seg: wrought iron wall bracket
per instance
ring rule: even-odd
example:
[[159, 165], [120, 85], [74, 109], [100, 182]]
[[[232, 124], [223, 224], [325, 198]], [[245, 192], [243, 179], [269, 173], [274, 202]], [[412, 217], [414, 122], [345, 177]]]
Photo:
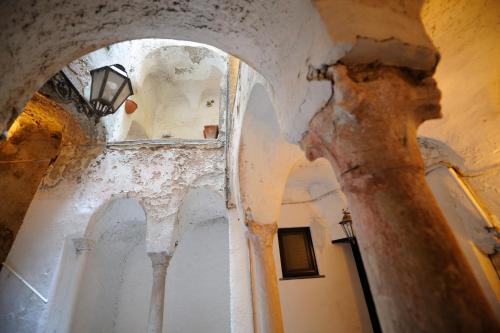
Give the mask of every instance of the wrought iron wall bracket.
[[100, 117], [96, 113], [92, 107], [79, 92], [63, 71], [60, 71], [49, 79], [42, 87], [39, 92], [59, 103], [64, 104], [73, 104], [78, 112], [83, 114], [89, 118], [93, 118], [97, 124]]

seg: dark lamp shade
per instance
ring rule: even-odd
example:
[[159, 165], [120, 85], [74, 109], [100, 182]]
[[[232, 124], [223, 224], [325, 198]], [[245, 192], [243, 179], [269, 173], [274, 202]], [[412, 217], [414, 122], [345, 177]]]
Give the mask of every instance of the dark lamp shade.
[[131, 82], [123, 66], [119, 65], [113, 65], [111, 66], [106, 66], [90, 71], [92, 79], [90, 99], [90, 103], [94, 109], [101, 117], [116, 112], [118, 109], [133, 92]]

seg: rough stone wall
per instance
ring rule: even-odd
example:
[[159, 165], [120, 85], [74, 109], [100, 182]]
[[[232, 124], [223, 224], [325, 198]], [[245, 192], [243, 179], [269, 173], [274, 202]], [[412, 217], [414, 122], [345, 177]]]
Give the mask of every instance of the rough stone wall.
[[4, 195], [1, 205], [0, 228], [0, 262], [4, 261], [32, 200], [43, 177], [47, 176], [45, 183], [53, 183], [56, 176], [61, 177], [72, 169], [78, 169], [88, 160], [80, 158], [81, 154], [91, 156], [94, 149], [92, 145], [98, 140], [96, 130], [89, 126], [90, 121], [70, 109], [64, 109], [58, 104], [40, 94], [35, 94], [10, 130], [7, 139], [0, 143], [0, 186]]
[[[55, 187], [44, 179], [36, 199], [41, 200], [48, 198], [63, 199], [67, 193], [71, 193], [73, 197], [82, 206], [75, 210], [89, 210], [94, 211], [105, 201], [116, 196], [127, 196], [137, 198], [145, 208], [149, 226], [152, 227], [175, 216], [182, 200], [188, 189], [195, 187], [207, 187], [219, 193], [224, 192], [224, 173], [223, 142], [214, 142], [184, 143], [180, 141], [173, 143], [164, 143], [160, 142], [147, 142], [112, 144], [108, 144], [102, 154], [93, 159], [87, 168], [80, 174], [67, 175], [61, 180], [61, 184]], [[168, 244], [148, 243], [152, 250], [165, 250]]]
[[500, 27], [498, 20], [500, 13], [500, 2], [494, 0], [476, 1], [456, 0], [452, 1], [442, 0], [427, 0], [423, 8], [422, 19], [426, 29], [441, 53], [441, 61], [434, 76], [442, 93], [441, 105], [443, 117], [438, 121], [425, 122], [419, 130], [419, 134], [438, 140], [449, 146], [455, 155], [455, 166], [474, 189], [483, 205], [496, 225], [500, 228], [500, 202], [498, 198], [500, 191], [500, 98]]
[[57, 121], [53, 121], [44, 113], [44, 109], [34, 101], [30, 101], [22, 114], [16, 121], [11, 129], [7, 139], [0, 143], [0, 187], [3, 193], [1, 206], [0, 223], [0, 261], [4, 262], [30, 203], [46, 170], [57, 156], [61, 143], [62, 129]]

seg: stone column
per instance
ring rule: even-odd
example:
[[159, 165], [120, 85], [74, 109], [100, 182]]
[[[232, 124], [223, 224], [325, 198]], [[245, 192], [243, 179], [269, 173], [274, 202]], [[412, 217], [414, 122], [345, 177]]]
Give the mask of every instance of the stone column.
[[284, 333], [282, 319], [278, 285], [273, 252], [273, 240], [277, 230], [277, 224], [259, 224], [252, 221], [247, 221], [248, 233], [247, 233], [250, 243], [251, 272], [253, 305], [254, 317], [254, 328], [256, 333]]
[[440, 117], [440, 93], [433, 79], [425, 73], [380, 65], [347, 67], [341, 64], [329, 67], [327, 75], [333, 82], [334, 97], [310, 122], [308, 131], [300, 143], [310, 161], [322, 156], [329, 160], [336, 173], [349, 204], [353, 217], [353, 223], [384, 332], [500, 332], [495, 318], [452, 234], [446, 221], [425, 181], [423, 164], [416, 139], [417, 127], [425, 120]]
[[157, 252], [153, 253], [148, 253], [149, 257], [151, 258], [153, 271], [153, 281], [148, 320], [148, 333], [161, 333], [162, 329], [164, 308], [164, 302], [166, 278], [167, 268], [171, 258], [166, 252]]

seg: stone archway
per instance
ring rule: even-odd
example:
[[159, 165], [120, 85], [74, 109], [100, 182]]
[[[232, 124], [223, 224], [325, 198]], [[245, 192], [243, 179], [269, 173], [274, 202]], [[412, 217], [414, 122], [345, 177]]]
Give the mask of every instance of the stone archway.
[[[352, 74], [358, 70], [357, 65], [375, 63], [382, 64], [375, 76], [382, 74], [378, 83], [391, 82], [391, 78], [408, 76], [407, 69], [419, 71], [413, 79], [418, 85], [431, 76], [437, 62], [437, 53], [426, 35], [419, 18], [422, 1], [392, 1], [385, 7], [371, 1], [317, 1], [323, 22], [310, 3], [305, 1], [259, 2], [239, 1], [235, 3], [208, 2], [199, 0], [187, 3], [174, 1], [170, 4], [135, 0], [109, 5], [93, 0], [84, 3], [70, 0], [59, 4], [54, 0], [39, 0], [27, 6], [27, 1], [3, 2], [0, 12], [7, 18], [0, 23], [0, 38], [6, 47], [1, 48], [0, 61], [1, 75], [5, 83], [0, 89], [1, 130], [10, 125], [36, 88], [63, 65], [84, 53], [110, 43], [126, 39], [150, 37], [171, 37], [208, 43], [240, 57], [264, 75], [270, 84], [281, 130], [289, 141], [296, 143], [307, 130], [309, 121], [324, 105], [324, 101], [332, 95], [332, 79], [336, 80], [336, 95], [346, 91], [342, 85], [351, 83], [347, 73]], [[423, 281], [434, 274], [425, 274], [424, 266], [431, 270], [432, 262], [428, 257], [437, 258], [463, 274], [455, 279], [436, 269], [437, 279], [430, 283], [438, 290], [442, 284], [451, 287], [435, 300], [434, 293], [422, 294], [412, 288], [396, 287], [387, 293], [399, 302], [392, 303], [380, 298], [391, 310], [386, 313], [385, 326], [388, 330], [415, 329], [416, 324], [451, 331], [458, 325], [451, 317], [457, 313], [473, 327], [488, 327], [493, 330], [498, 327], [461, 258], [453, 256], [456, 247], [450, 237], [425, 237], [425, 230], [420, 230], [421, 235], [403, 232], [404, 219], [385, 210], [361, 205], [362, 199], [352, 196], [352, 205], [357, 205], [358, 214], [366, 229], [370, 227], [371, 218], [383, 212], [379, 220], [393, 219], [397, 232], [392, 238], [406, 237], [406, 244], [420, 244], [428, 242], [438, 249], [430, 254], [423, 249], [408, 274], [408, 285], [413, 286], [417, 281], [412, 274], [421, 272]], [[326, 132], [316, 136], [317, 142], [310, 142], [309, 158], [333, 148], [332, 121], [325, 122]], [[433, 216], [441, 228], [445, 223], [428, 190], [422, 198], [422, 204], [413, 215]], [[308, 82], [306, 78], [310, 66], [331, 65], [342, 59], [350, 67], [344, 71], [323, 67], [308, 77], [327, 78], [327, 82]], [[395, 183], [382, 179], [380, 194], [384, 196], [403, 190]], [[382, 272], [384, 254], [374, 258], [371, 273], [374, 279]], [[410, 119], [411, 132], [400, 141], [414, 146], [417, 119]], [[391, 129], [407, 126], [408, 114], [403, 112], [402, 122], [393, 121]], [[375, 145], [380, 160], [390, 156], [382, 145]], [[398, 306], [412, 300], [422, 301], [421, 305], [414, 304], [409, 311]], [[402, 281], [394, 273], [392, 282], [384, 278], [384, 287]], [[424, 315], [432, 316], [438, 324], [418, 321]], [[373, 108], [386, 110], [391, 101], [384, 100]], [[364, 95], [354, 88], [349, 103]], [[384, 238], [375, 227], [371, 239], [376, 240]], [[461, 300], [465, 294], [472, 304], [466, 309]], [[352, 145], [343, 146], [345, 155], [353, 153]], [[404, 264], [396, 272], [405, 271], [406, 258], [395, 262]], [[369, 247], [368, 238], [359, 237], [365, 249]], [[419, 164], [418, 154], [414, 153], [409, 162]], [[396, 313], [403, 323], [396, 323], [390, 317]], [[434, 115], [416, 115], [422, 122]], [[424, 180], [412, 187], [427, 188]], [[373, 70], [361, 67], [361, 76]], [[354, 164], [345, 170], [359, 172]], [[427, 97], [431, 103], [436, 103], [438, 98]], [[454, 280], [462, 281], [462, 285], [455, 287]], [[400, 290], [410, 292], [400, 298]], [[371, 200], [371, 191], [365, 189], [365, 193]], [[406, 160], [403, 153], [396, 162]], [[393, 199], [400, 202], [402, 197], [398, 194]], [[401, 84], [393, 92], [403, 91]], [[448, 250], [442, 249], [441, 244], [449, 246]], [[352, 84], [358, 89], [362, 84]], [[376, 97], [369, 102], [379, 102]], [[316, 117], [319, 124], [324, 119]], [[326, 142], [330, 147], [322, 147]]]

